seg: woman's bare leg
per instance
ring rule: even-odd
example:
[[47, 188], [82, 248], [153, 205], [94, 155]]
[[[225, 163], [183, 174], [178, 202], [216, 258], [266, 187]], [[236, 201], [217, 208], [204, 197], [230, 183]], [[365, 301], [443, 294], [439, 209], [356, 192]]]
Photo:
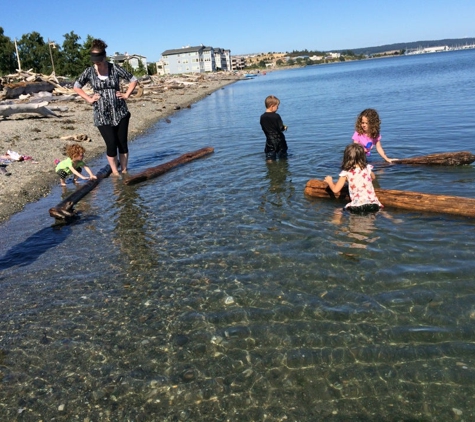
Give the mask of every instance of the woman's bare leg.
[[107, 156], [107, 160], [112, 171], [112, 174], [117, 176], [119, 173], [117, 167], [117, 157], [111, 157]]
[[121, 170], [122, 173], [127, 173], [128, 157], [128, 153], [123, 153], [125, 154], [119, 154], [119, 158], [120, 162]]

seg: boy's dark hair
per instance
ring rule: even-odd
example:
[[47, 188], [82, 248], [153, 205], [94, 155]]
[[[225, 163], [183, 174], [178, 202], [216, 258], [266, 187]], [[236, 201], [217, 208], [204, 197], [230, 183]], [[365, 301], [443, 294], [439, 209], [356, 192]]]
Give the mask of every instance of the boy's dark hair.
[[272, 95], [269, 96], [265, 98], [265, 105], [266, 109], [270, 108], [271, 106], [278, 105], [280, 104], [280, 100], [276, 97]]
[[341, 169], [345, 171], [349, 171], [357, 167], [361, 169], [365, 168], [367, 164], [366, 155], [365, 151], [362, 145], [357, 143], [353, 143], [348, 145], [345, 149], [342, 164]]
[[375, 139], [379, 137], [380, 133], [380, 129], [381, 121], [377, 112], [375, 109], [365, 109], [358, 115], [355, 126], [355, 129], [358, 134], [363, 134], [364, 131], [361, 125], [363, 117], [367, 117], [369, 125], [367, 134], [371, 139]]

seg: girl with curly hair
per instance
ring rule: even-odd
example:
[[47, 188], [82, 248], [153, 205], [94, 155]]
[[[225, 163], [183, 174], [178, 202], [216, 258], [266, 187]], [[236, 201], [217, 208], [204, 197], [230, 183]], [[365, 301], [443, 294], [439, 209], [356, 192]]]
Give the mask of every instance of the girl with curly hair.
[[354, 142], [363, 146], [366, 156], [370, 157], [371, 149], [375, 146], [380, 155], [385, 161], [390, 162], [394, 160], [387, 157], [381, 144], [381, 138], [380, 129], [381, 121], [377, 112], [375, 109], [365, 109], [358, 115], [355, 126], [355, 132], [352, 138]]

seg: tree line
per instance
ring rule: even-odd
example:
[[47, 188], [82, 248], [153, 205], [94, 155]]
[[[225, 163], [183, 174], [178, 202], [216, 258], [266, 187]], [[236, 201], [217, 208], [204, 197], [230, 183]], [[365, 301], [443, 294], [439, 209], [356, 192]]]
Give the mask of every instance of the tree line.
[[[37, 32], [33, 32], [22, 35], [21, 39], [15, 41], [6, 36], [2, 27], [0, 27], [0, 75], [4, 75], [16, 73], [20, 63], [22, 70], [28, 70], [32, 69], [33, 72], [49, 75], [53, 72], [53, 66], [55, 74], [71, 78], [75, 78], [81, 74], [85, 68], [91, 66], [90, 55], [90, 50], [94, 37], [89, 34], [81, 45], [81, 37], [72, 31], [63, 35], [64, 39], [62, 44], [57, 43], [49, 40], [45, 41], [43, 37]], [[153, 65], [146, 68], [139, 60], [139, 68], [135, 70], [131, 68], [130, 64], [126, 61], [122, 66], [137, 76], [141, 76], [150, 73], [155, 73]]]

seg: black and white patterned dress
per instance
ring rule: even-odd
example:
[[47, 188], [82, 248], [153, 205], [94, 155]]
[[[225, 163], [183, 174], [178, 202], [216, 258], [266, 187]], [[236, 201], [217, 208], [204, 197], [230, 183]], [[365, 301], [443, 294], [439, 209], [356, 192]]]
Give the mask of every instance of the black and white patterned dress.
[[94, 126], [104, 126], [106, 125], [117, 126], [121, 120], [128, 114], [128, 108], [125, 100], [116, 97], [116, 92], [120, 90], [120, 78], [132, 82], [138, 79], [123, 68], [114, 64], [108, 63], [108, 77], [104, 79], [99, 78], [94, 66], [87, 68], [79, 77], [73, 86], [77, 88], [83, 88], [88, 82], [96, 94], [100, 94], [101, 98], [93, 104]]

